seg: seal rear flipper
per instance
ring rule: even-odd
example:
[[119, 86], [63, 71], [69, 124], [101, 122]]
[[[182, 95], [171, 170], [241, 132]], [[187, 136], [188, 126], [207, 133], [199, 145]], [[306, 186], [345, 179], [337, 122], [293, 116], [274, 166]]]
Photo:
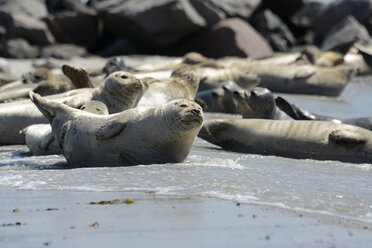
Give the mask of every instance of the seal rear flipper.
[[362, 134], [361, 133], [351, 129], [347, 130], [342, 130], [338, 129], [333, 131], [329, 134], [329, 139], [335, 141], [335, 142], [351, 144], [365, 144], [367, 141], [366, 137]]
[[38, 94], [34, 93], [35, 92], [30, 91], [29, 96], [30, 100], [33, 102], [43, 115], [47, 118], [50, 123], [52, 123], [54, 118], [55, 118], [60, 103], [54, 102], [42, 97]]
[[281, 97], [277, 97], [275, 100], [276, 104], [279, 108], [281, 110], [291, 117], [292, 118], [296, 120], [313, 120], [317, 119], [313, 115], [306, 111], [302, 110], [295, 105], [288, 102], [288, 101]]
[[62, 67], [62, 71], [65, 76], [69, 78], [73, 85], [77, 88], [94, 88], [94, 86], [89, 77], [88, 73], [83, 69], [82, 68], [80, 69], [75, 68], [68, 65], [63, 65]]
[[97, 140], [104, 140], [109, 139], [118, 135], [125, 130], [126, 126], [126, 123], [122, 123], [117, 121], [115, 121], [107, 123], [99, 128], [95, 135]]

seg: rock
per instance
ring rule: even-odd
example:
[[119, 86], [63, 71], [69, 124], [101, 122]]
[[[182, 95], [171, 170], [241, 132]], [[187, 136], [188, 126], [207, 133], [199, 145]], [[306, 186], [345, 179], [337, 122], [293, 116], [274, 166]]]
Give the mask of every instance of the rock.
[[266, 40], [247, 22], [239, 18], [229, 18], [224, 20], [223, 20], [213, 26], [210, 30], [203, 32], [196, 36], [176, 46], [172, 52], [177, 55], [181, 55], [191, 51], [199, 52], [200, 53], [207, 57], [216, 58], [227, 56], [250, 57], [260, 57], [272, 55], [272, 49]]
[[50, 30], [54, 36], [57, 42], [62, 43], [69, 43], [87, 47], [88, 49], [93, 48], [96, 44], [98, 37], [98, 30], [97, 17], [94, 15], [88, 14], [69, 11], [58, 13], [49, 16], [43, 19], [48, 26]]
[[86, 55], [86, 48], [70, 44], [55, 44], [53, 45], [47, 46], [42, 48], [41, 53], [41, 57], [46, 58], [52, 57], [60, 59], [69, 59], [75, 56], [81, 57], [82, 56]]
[[209, 0], [205, 0], [205, 2], [209, 2], [224, 12], [227, 16], [232, 17], [239, 17], [243, 19], [247, 19], [250, 18], [251, 14], [258, 8], [261, 3], [261, 0]]
[[99, 55], [104, 57], [108, 57], [118, 55], [122, 55], [141, 54], [148, 54], [151, 52], [150, 51], [136, 42], [133, 41], [125, 38], [121, 38], [116, 40], [105, 48], [98, 52]]
[[261, 8], [264, 9], [266, 8], [271, 10], [271, 11], [279, 16], [284, 20], [288, 19], [304, 5], [304, 0], [263, 0]]
[[291, 46], [295, 44], [296, 40], [292, 33], [287, 26], [277, 15], [273, 14], [270, 10], [267, 9], [259, 13], [252, 18], [251, 22], [258, 32], [263, 35], [270, 44], [274, 50], [279, 51], [287, 51]]
[[64, 11], [72, 11], [82, 13], [93, 14], [96, 12], [95, 11], [84, 4], [83, 4], [81, 0], [46, 0], [46, 5], [49, 12], [50, 13], [56, 13]]
[[6, 13], [10, 15], [23, 13], [36, 18], [40, 18], [44, 17], [48, 15], [48, 12], [44, 2], [46, 1], [44, 0], [26, 0], [28, 1], [22, 0], [1, 0], [0, 3], [0, 15], [1, 17], [2, 13]]
[[[125, 38], [136, 39], [149, 46], [163, 48], [175, 43], [177, 41], [218, 21], [222, 17], [220, 11], [205, 3], [201, 0], [160, 0], [156, 1], [150, 0], [144, 0], [140, 1], [134, 0], [105, 0], [97, 3], [96, 8], [99, 14], [102, 18], [104, 22], [104, 26], [108, 31], [117, 36]], [[200, 13], [209, 13], [203, 17]]]
[[37, 58], [39, 55], [39, 49], [35, 46], [30, 45], [26, 40], [22, 39], [11, 39], [6, 41], [5, 48], [3, 52], [5, 57], [21, 59], [19, 58]]
[[366, 28], [357, 21], [353, 16], [349, 15], [343, 19], [332, 28], [326, 35], [321, 47], [324, 50], [333, 50], [338, 47], [347, 43], [352, 42], [359, 38], [360, 40], [369, 39], [369, 34]]
[[40, 20], [28, 15], [24, 14], [14, 14], [10, 17], [11, 19], [8, 24], [7, 33], [7, 38], [21, 38], [27, 40], [29, 43], [42, 46], [50, 44], [54, 42], [54, 37], [50, 32], [46, 24]]
[[291, 17], [291, 21], [296, 27], [300, 27], [308, 29], [311, 28], [311, 29], [315, 27], [315, 23], [316, 21], [323, 12], [326, 9], [327, 5], [319, 2], [305, 2], [304, 6], [300, 9]]
[[372, 5], [371, 1], [367, 0], [338, 0], [340, 1], [335, 1], [330, 4], [324, 12], [320, 15], [315, 24], [315, 26], [317, 41], [321, 41], [323, 37], [327, 34], [330, 29], [344, 18], [349, 15], [354, 16], [358, 22], [362, 23], [366, 21], [371, 15]]

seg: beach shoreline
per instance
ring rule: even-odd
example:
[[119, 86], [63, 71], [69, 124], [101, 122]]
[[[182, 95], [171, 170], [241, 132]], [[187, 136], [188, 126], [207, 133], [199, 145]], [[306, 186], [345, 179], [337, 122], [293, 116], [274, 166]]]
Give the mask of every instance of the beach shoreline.
[[155, 194], [151, 192], [93, 192], [71, 191], [41, 190], [20, 190], [13, 188], [0, 188], [0, 193], [2, 201], [0, 215], [0, 247], [96, 247], [100, 246], [113, 247], [248, 247], [316, 247], [370, 247], [372, 239], [372, 224], [360, 223], [346, 219], [323, 215], [302, 213], [273, 207], [240, 203], [231, 201], [205, 197], [169, 196]]

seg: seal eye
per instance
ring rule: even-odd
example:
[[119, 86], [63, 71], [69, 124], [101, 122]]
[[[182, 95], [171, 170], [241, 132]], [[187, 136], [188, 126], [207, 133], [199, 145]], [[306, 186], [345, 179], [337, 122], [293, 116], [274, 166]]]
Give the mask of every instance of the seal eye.
[[123, 79], [127, 79], [129, 77], [126, 75], [122, 75], [121, 78]]
[[180, 107], [184, 108], [188, 106], [187, 104], [181, 104]]
[[101, 110], [97, 108], [96, 109], [97, 112], [101, 112]]
[[85, 108], [86, 107], [82, 107], [81, 110], [84, 110]]

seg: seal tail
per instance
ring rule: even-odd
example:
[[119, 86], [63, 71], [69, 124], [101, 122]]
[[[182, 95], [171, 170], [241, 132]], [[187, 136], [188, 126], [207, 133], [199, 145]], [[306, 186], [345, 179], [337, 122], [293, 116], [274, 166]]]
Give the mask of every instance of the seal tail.
[[[31, 91], [29, 94], [29, 99], [33, 102], [43, 115], [47, 118], [50, 123], [52, 123], [58, 112], [60, 112], [68, 107], [61, 103], [55, 102], [42, 97], [38, 94]], [[68, 111], [63, 111], [66, 112]]]

